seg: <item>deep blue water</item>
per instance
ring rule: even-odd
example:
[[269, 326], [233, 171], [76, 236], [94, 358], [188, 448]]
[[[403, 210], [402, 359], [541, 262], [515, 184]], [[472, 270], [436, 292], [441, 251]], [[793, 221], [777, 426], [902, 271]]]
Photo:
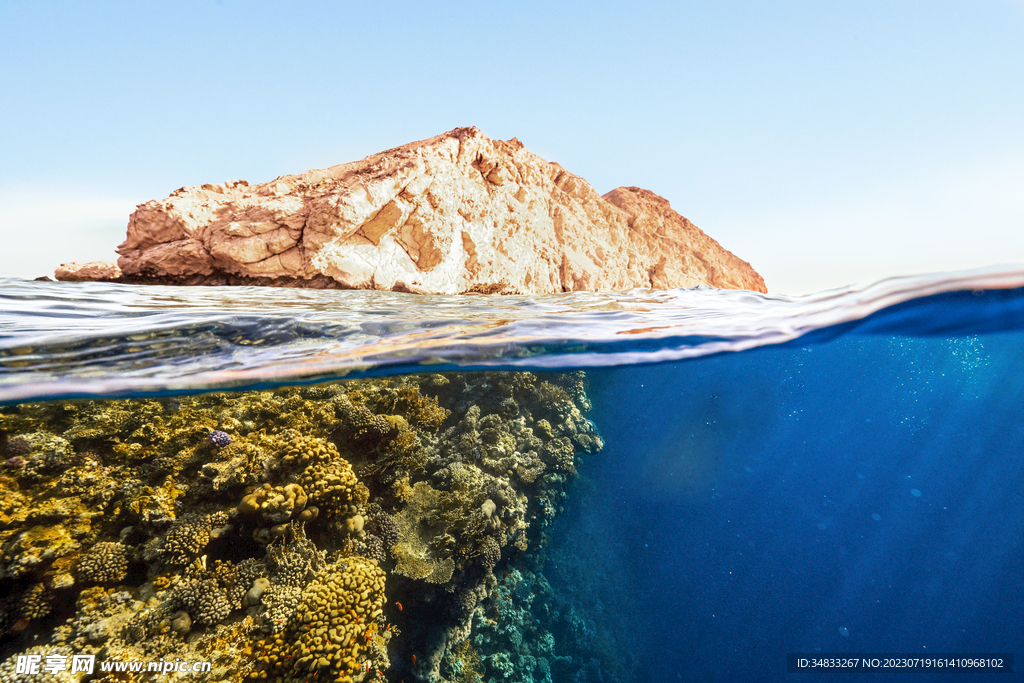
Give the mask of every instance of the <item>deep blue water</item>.
[[[785, 679], [787, 653], [1024, 653], [1024, 272], [989, 272], [912, 278], [796, 299], [711, 290], [552, 297], [420, 298], [383, 293], [151, 288], [7, 282], [0, 320], [0, 403], [66, 396], [133, 396], [279, 385], [338, 377], [461, 369], [588, 369], [593, 420], [607, 443], [602, 453], [585, 458], [573, 494], [555, 525], [545, 573], [555, 587], [621, 662], [622, 678], [595, 665], [590, 681], [756, 681]], [[1021, 674], [890, 673], [792, 674], [802, 680], [1022, 680]]]
[[[561, 590], [575, 591], [625, 635], [619, 643], [643, 680], [726, 681], [783, 679], [786, 652], [908, 653], [1023, 652], [1024, 633], [1024, 334], [1016, 332], [956, 337], [845, 336], [824, 344], [724, 355], [695, 362], [591, 372], [595, 420], [608, 440], [605, 452], [585, 467], [590, 482], [560, 521], [557, 547], [571, 548], [554, 561]], [[792, 674], [816, 680], [991, 680], [992, 673], [823, 674]], [[595, 545], [586, 554], [592, 570], [557, 568], [580, 551], [573, 538], [582, 533]]]

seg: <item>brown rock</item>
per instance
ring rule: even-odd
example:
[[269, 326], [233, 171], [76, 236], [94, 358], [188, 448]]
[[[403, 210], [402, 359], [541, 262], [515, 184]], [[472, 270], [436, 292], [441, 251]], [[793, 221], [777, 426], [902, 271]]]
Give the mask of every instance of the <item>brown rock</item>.
[[74, 262], [62, 264], [55, 270], [55, 279], [59, 281], [79, 282], [88, 281], [112, 281], [121, 278], [121, 270], [116, 263], [108, 261], [94, 261], [85, 263]]
[[698, 285], [766, 291], [763, 279], [750, 267], [671, 209], [668, 201], [640, 188], [619, 188], [601, 197], [586, 181], [526, 150], [518, 140], [492, 141], [475, 128], [460, 128], [439, 136], [379, 153], [364, 160], [253, 185], [241, 180], [179, 189], [166, 199], [142, 203], [130, 217], [126, 241], [118, 247], [122, 281], [185, 284], [252, 284], [393, 290], [422, 293], [543, 293], [586, 290], [615, 290], [639, 287], [670, 288]]

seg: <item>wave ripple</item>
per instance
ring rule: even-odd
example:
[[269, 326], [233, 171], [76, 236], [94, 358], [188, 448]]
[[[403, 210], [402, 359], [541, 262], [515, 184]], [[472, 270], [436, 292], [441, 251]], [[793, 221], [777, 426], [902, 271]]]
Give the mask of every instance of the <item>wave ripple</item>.
[[96, 283], [61, 283], [0, 279], [0, 403], [59, 398], [135, 396], [255, 388], [322, 381], [333, 378], [463, 369], [564, 369], [665, 362], [786, 343], [816, 343], [848, 332], [920, 335], [967, 334], [1024, 329], [1024, 268], [1001, 268], [892, 278], [863, 287], [855, 286], [799, 297], [707, 288], [525, 296], [426, 296], [387, 292], [260, 288], [136, 286]]

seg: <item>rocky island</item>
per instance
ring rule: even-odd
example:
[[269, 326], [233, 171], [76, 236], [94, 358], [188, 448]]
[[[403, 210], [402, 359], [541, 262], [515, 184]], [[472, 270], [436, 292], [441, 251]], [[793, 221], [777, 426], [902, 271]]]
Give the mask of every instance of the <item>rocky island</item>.
[[102, 280], [136, 284], [249, 285], [386, 290], [438, 294], [477, 293], [534, 294], [643, 288], [665, 289], [700, 285], [767, 292], [764, 281], [754, 269], [673, 210], [667, 200], [639, 187], [620, 187], [602, 196], [585, 180], [527, 150], [521, 142], [492, 140], [475, 127], [467, 127], [375, 154], [362, 160], [253, 185], [241, 180], [178, 189], [167, 198], [140, 204], [129, 220], [126, 239], [118, 248], [118, 263], [63, 264], [55, 273], [58, 281]]
[[[147, 682], [172, 670], [199, 682], [476, 683], [633, 682], [637, 664], [619, 620], [616, 596], [594, 607], [581, 571], [587, 556], [560, 547], [552, 525], [567, 506], [580, 467], [603, 451], [606, 442], [591, 418], [591, 388], [585, 372], [468, 371], [337, 379], [295, 387], [265, 386], [241, 393], [169, 390], [108, 399], [70, 394], [51, 401], [0, 406], [0, 683], [37, 679], [81, 683]], [[527, 294], [697, 286], [766, 291], [761, 276], [649, 191], [627, 186], [600, 196], [585, 180], [529, 152], [517, 141], [492, 141], [475, 128], [462, 128], [354, 162], [256, 185], [241, 181], [182, 188], [166, 199], [142, 203], [131, 216], [118, 263], [65, 264], [57, 272], [58, 280], [181, 285], [240, 285], [383, 290], [422, 294]], [[145, 327], [131, 337], [132, 364], [166, 363], [148, 352], [168, 343], [164, 330]], [[231, 333], [215, 352], [226, 354], [264, 340]], [[195, 334], [179, 360], [206, 353]], [[10, 361], [25, 364], [40, 354], [36, 347]], [[62, 667], [79, 657], [88, 668]]]

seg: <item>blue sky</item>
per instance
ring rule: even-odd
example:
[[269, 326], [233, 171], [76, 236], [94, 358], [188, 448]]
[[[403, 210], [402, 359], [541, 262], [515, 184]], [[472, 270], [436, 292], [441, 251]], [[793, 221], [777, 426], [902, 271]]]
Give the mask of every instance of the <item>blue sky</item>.
[[669, 199], [673, 207], [761, 272], [772, 292], [799, 294], [902, 274], [1024, 262], [1024, 0], [805, 2], [743, 2], [589, 3], [201, 2], [0, 2], [0, 233], [4, 238], [0, 274], [31, 277], [50, 273], [62, 261], [112, 258], [135, 204], [166, 196], [179, 186], [241, 178], [254, 182], [340, 163], [470, 124], [496, 139], [519, 138], [531, 150], [585, 178], [602, 193], [623, 185], [643, 186]]

